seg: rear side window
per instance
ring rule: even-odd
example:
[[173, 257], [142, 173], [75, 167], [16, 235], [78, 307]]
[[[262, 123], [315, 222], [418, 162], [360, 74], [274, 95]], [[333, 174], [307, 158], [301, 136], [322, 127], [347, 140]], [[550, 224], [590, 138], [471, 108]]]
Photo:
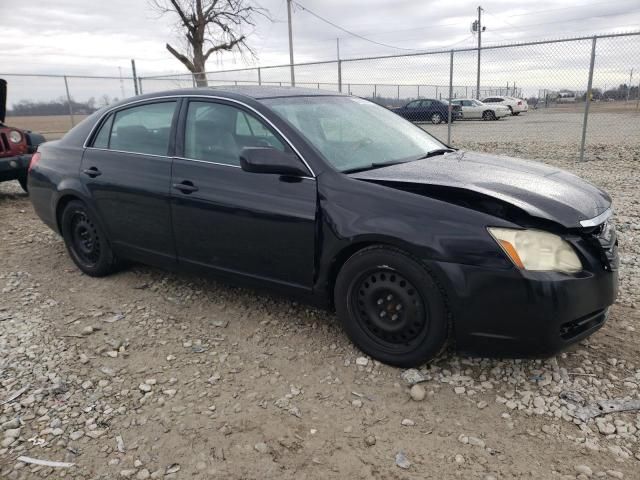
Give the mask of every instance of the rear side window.
[[109, 149], [109, 141], [114, 114], [110, 114], [106, 121], [102, 125], [93, 143], [93, 147], [98, 148]]
[[[171, 128], [176, 102], [172, 101], [138, 106], [116, 112], [112, 122], [108, 145], [108, 149], [137, 153], [157, 155], [167, 155]], [[102, 136], [102, 128], [95, 141]], [[103, 129], [107, 126], [105, 122]]]
[[423, 107], [430, 107], [432, 104], [433, 103], [432, 100], [422, 100], [421, 105]]

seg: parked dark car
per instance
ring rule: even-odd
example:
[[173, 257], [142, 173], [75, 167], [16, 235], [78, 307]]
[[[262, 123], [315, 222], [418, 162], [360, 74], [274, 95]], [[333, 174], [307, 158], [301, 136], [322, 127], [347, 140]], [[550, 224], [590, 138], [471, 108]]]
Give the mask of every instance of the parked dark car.
[[[430, 122], [434, 124], [438, 124], [443, 122], [448, 123], [448, 103], [435, 99], [421, 99], [411, 101], [404, 106], [391, 110], [404, 118], [413, 122]], [[460, 105], [452, 105], [452, 122], [462, 117], [462, 111]]]
[[618, 262], [616, 234], [610, 221], [611, 199], [605, 192], [569, 173], [540, 163], [452, 149], [383, 107], [356, 97], [310, 89], [263, 87], [175, 90], [132, 98], [94, 113], [61, 139], [41, 145], [30, 166], [29, 185], [34, 209], [46, 224], [62, 235], [72, 260], [87, 275], [104, 276], [116, 270], [124, 259], [170, 268], [215, 274], [246, 285], [267, 286], [326, 307], [334, 306], [347, 334], [361, 350], [381, 361], [400, 366], [418, 365], [436, 355], [451, 337], [460, 351], [521, 357], [550, 354], [600, 329], [617, 294]]
[[26, 130], [19, 129], [5, 124], [7, 91], [7, 84], [4, 79], [0, 79], [0, 182], [14, 180], [18, 180], [23, 190], [27, 191], [27, 169], [32, 153], [36, 151], [38, 145], [46, 140], [42, 135]]

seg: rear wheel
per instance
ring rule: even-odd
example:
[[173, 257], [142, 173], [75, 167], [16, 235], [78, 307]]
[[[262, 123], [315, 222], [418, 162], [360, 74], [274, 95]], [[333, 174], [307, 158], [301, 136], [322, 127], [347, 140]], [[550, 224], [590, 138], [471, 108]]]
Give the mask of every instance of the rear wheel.
[[72, 200], [65, 206], [61, 216], [61, 230], [69, 255], [81, 271], [88, 275], [96, 277], [105, 276], [115, 271], [117, 267], [117, 260], [111, 249], [105, 234], [92, 217], [84, 203], [78, 200]]
[[388, 364], [404, 367], [417, 366], [436, 356], [444, 347], [448, 333], [448, 316], [443, 296], [435, 280], [423, 266], [406, 254], [394, 248], [382, 246], [365, 248], [354, 255], [344, 264], [337, 278], [334, 294], [336, 310], [346, 332], [355, 345], [371, 357]]
[[518, 116], [521, 112], [512, 112], [513, 117], [514, 116]]
[[515, 115], [515, 114], [512, 107], [510, 106], [508, 106], [508, 108], [510, 112], [510, 113], [512, 116]]
[[433, 124], [437, 124], [442, 123], [443, 119], [443, 118], [441, 114], [437, 112], [436, 112], [431, 115], [431, 123]]

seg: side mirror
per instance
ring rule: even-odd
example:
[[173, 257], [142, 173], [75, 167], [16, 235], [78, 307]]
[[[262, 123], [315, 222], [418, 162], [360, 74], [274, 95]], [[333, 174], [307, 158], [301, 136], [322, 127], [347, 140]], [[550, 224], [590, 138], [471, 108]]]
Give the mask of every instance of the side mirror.
[[242, 169], [247, 172], [258, 173], [264, 173], [295, 176], [308, 176], [309, 172], [304, 167], [301, 162], [295, 154], [283, 152], [274, 148], [268, 147], [249, 147], [242, 149], [240, 155], [240, 164]]

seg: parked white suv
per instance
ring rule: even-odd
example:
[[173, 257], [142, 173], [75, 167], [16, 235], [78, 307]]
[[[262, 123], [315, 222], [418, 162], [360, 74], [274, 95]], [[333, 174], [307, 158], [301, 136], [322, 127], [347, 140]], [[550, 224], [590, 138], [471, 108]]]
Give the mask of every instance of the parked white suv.
[[506, 106], [498, 104], [489, 105], [474, 99], [454, 99], [450, 102], [454, 105], [460, 105], [462, 110], [462, 119], [472, 119], [495, 120], [511, 115], [511, 111]]
[[503, 105], [507, 107], [510, 111], [512, 116], [519, 115], [520, 113], [528, 111], [528, 105], [526, 100], [516, 98], [507, 96], [495, 96], [491, 97], [488, 97], [482, 100], [483, 103], [494, 105]]

